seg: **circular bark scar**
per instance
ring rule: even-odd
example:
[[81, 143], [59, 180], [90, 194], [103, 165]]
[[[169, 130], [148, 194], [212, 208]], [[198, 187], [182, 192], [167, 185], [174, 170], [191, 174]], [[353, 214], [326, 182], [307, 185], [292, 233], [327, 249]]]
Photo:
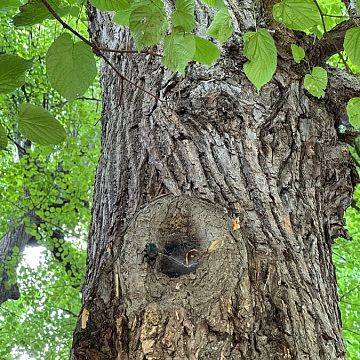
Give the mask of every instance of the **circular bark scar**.
[[151, 302], [161, 302], [162, 306], [183, 306], [193, 308], [208, 308], [211, 299], [230, 298], [241, 284], [247, 265], [246, 247], [241, 237], [241, 229], [234, 232], [231, 226], [232, 220], [223, 208], [195, 197], [167, 195], [156, 200], [138, 212], [125, 232], [123, 245], [119, 260], [121, 288], [127, 300], [128, 315], [135, 314]]

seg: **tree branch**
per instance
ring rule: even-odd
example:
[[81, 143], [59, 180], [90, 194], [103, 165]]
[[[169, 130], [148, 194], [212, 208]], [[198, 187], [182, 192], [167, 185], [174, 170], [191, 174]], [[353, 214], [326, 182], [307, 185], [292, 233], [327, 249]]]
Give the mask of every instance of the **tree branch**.
[[345, 34], [347, 30], [356, 26], [356, 19], [352, 18], [338, 25], [330, 31], [325, 34], [322, 39], [318, 41], [314, 44], [307, 46], [307, 53], [309, 57], [309, 62], [311, 66], [323, 65], [329, 57], [343, 50], [343, 45]]
[[360, 76], [353, 75], [344, 70], [331, 68], [332, 69], [328, 69], [329, 79], [329, 83], [327, 92], [327, 96], [331, 99], [338, 109], [346, 107], [347, 102], [354, 97], [360, 97]]
[[[346, 107], [348, 101], [354, 97], [360, 97], [360, 77], [353, 75], [342, 69], [327, 68], [329, 81], [327, 90], [326, 91], [325, 104], [327, 109], [333, 116], [335, 120], [335, 126], [337, 127], [341, 124], [345, 124], [346, 127], [349, 123]], [[350, 126], [349, 130], [344, 133], [338, 133], [339, 140], [349, 144], [354, 145], [354, 141], [359, 134], [357, 131], [352, 131]], [[357, 177], [354, 182], [358, 182]]]
[[159, 53], [147, 50], [139, 51], [135, 50], [123, 49], [113, 49], [107, 48], [97, 47], [97, 49], [103, 52], [121, 53], [126, 54], [133, 54], [137, 55], [141, 54], [150, 55], [161, 57], [163, 57], [163, 55]]
[[[22, 252], [26, 245], [30, 240], [31, 236], [26, 233], [24, 224], [16, 227], [11, 231], [6, 234], [0, 241], [0, 264], [6, 264], [6, 259], [12, 256], [14, 248], [18, 247], [20, 253]], [[6, 266], [0, 273], [0, 304], [10, 299], [18, 299], [20, 295], [17, 283], [8, 284], [9, 276], [8, 271], [16, 271], [16, 266], [11, 269], [6, 269]]]
[[[27, 245], [34, 244], [38, 245], [38, 243], [33, 236], [26, 233], [26, 227], [23, 223], [19, 225], [17, 225], [0, 239], [0, 264], [4, 264], [6, 267], [6, 260], [12, 256], [16, 246], [19, 250], [20, 256]], [[52, 243], [51, 242], [44, 244], [51, 252], [56, 260], [63, 265], [64, 269], [73, 280], [77, 280], [80, 270], [75, 262], [64, 259], [63, 254], [65, 250], [69, 251], [72, 247], [71, 244], [64, 240], [64, 233], [59, 229], [54, 229], [51, 235]], [[15, 283], [8, 285], [9, 275], [9, 271], [15, 271], [19, 263], [15, 262], [11, 268], [4, 268], [0, 270], [0, 304], [10, 299], [19, 299], [20, 295], [17, 283]], [[39, 224], [47, 222], [36, 215], [29, 216], [33, 223]], [[81, 284], [74, 283], [70, 285], [76, 289], [80, 289]]]

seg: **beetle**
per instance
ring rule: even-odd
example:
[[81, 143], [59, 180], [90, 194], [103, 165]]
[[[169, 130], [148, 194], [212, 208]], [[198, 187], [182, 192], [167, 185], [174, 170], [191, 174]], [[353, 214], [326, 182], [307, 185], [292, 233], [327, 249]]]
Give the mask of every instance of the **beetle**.
[[155, 262], [159, 254], [159, 252], [156, 244], [154, 243], [150, 243], [146, 244], [145, 248], [142, 252], [143, 255], [142, 262], [146, 261], [149, 265], [154, 265]]

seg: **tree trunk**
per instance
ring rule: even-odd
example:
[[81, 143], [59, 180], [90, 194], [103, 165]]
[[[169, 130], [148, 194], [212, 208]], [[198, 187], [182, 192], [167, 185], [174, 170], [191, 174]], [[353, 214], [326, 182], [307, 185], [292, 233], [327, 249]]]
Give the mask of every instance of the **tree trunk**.
[[[222, 59], [210, 69], [193, 63], [183, 77], [165, 70], [159, 58], [148, 55], [112, 55], [112, 60], [127, 77], [159, 98], [154, 98], [117, 77], [108, 66], [101, 66], [101, 78], [104, 100], [104, 113], [102, 119], [102, 151], [96, 176], [93, 215], [89, 239], [87, 277], [83, 292], [84, 304], [74, 336], [72, 359], [345, 359], [340, 330], [341, 323], [337, 300], [335, 272], [331, 259], [331, 243], [342, 231], [343, 214], [351, 199], [353, 186], [351, 161], [345, 145], [339, 143], [335, 127], [340, 111], [329, 96], [324, 100], [317, 100], [304, 91], [301, 76], [286, 61], [286, 53], [280, 59], [274, 80], [257, 93], [242, 71], [241, 34], [254, 25], [252, 1], [231, 4], [235, 25], [235, 37], [224, 47]], [[91, 39], [101, 48], [134, 48], [128, 31], [111, 22], [111, 14], [89, 9]], [[198, 4], [197, 17], [203, 25], [209, 22], [208, 9]], [[266, 9], [257, 9], [257, 25], [266, 23]], [[149, 245], [155, 244], [159, 253], [149, 251]]]

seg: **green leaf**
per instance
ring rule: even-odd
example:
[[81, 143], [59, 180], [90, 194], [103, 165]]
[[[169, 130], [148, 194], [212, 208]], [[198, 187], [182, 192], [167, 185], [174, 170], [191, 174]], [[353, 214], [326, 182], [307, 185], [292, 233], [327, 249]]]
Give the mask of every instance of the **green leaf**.
[[258, 31], [245, 33], [243, 37], [244, 45], [244, 55], [250, 60], [244, 64], [244, 71], [249, 80], [254, 84], [258, 91], [262, 88], [261, 87], [271, 80], [276, 70], [277, 64], [277, 50], [273, 39], [267, 29], [259, 29]]
[[7, 1], [1, 0], [0, 5], [0, 12], [2, 12], [7, 10], [18, 9], [21, 4], [20, 0], [5, 0]]
[[4, 149], [6, 148], [8, 143], [7, 134], [5, 129], [0, 123], [0, 149]]
[[149, 46], [157, 44], [162, 38], [167, 28], [167, 20], [163, 2], [160, 0], [143, 0], [140, 4], [136, 5], [130, 14], [129, 27], [131, 31], [138, 49], [141, 49], [145, 46]]
[[202, 0], [203, 3], [208, 5], [209, 6], [219, 9], [224, 8], [222, 7], [226, 7], [226, 6], [223, 0]]
[[163, 62], [165, 66], [171, 70], [176, 71], [183, 73], [188, 62], [192, 60], [194, 56], [195, 52], [195, 40], [193, 35], [177, 33], [173, 33], [165, 37], [164, 44], [164, 49]]
[[[332, 15], [330, 16], [324, 16], [324, 20], [327, 31], [329, 31], [338, 24], [348, 19], [348, 14], [347, 7], [342, 0], [317, 0], [323, 14]], [[323, 32], [323, 25], [321, 25], [320, 28]]]
[[202, 0], [202, 2], [210, 6], [215, 7], [217, 4], [217, 0]]
[[129, 10], [125, 10], [119, 11], [114, 15], [113, 20], [113, 21], [119, 25], [124, 26], [129, 26], [129, 22], [131, 9], [129, 7]]
[[0, 93], [6, 94], [11, 92], [25, 83], [25, 72], [30, 69], [32, 65], [32, 61], [24, 59], [16, 55], [6, 54], [2, 54], [0, 57]]
[[67, 7], [68, 9], [68, 14], [76, 18], [79, 18], [81, 16], [82, 8], [78, 6], [71, 6]]
[[195, 42], [195, 53], [193, 59], [194, 60], [200, 63], [201, 63], [208, 65], [212, 65], [220, 56], [220, 51], [218, 47], [210, 41], [205, 39], [198, 36], [194, 36]]
[[[49, 11], [42, 2], [41, 0], [29, 0], [28, 2], [19, 8], [20, 12], [16, 14], [13, 18], [13, 24], [17, 27], [34, 25], [35, 24], [40, 23], [46, 19], [53, 19], [53, 16], [49, 12]], [[64, 8], [59, 8], [60, 0], [49, 0], [49, 3], [56, 12], [61, 16], [64, 14]]]
[[133, 9], [133, 8], [128, 1], [129, 0], [119, 0], [119, 7], [114, 17], [113, 16], [113, 21], [118, 24], [124, 26], [129, 26], [130, 14]]
[[186, 32], [190, 32], [194, 29], [195, 21], [195, 13], [194, 15], [195, 8], [195, 4], [194, 0], [176, 0], [175, 10], [172, 15], [172, 22], [174, 27], [180, 27]]
[[316, 97], [320, 98], [324, 96], [326, 87], [327, 87], [328, 79], [326, 70], [321, 67], [314, 67], [312, 70], [311, 74], [306, 74], [304, 80], [304, 85], [305, 89], [309, 91], [309, 93]]
[[64, 129], [60, 123], [47, 111], [41, 107], [26, 103], [20, 105], [19, 118], [19, 131], [27, 138], [33, 142], [42, 145], [55, 145], [63, 142], [66, 138], [66, 134]]
[[354, 65], [359, 66], [360, 66], [360, 27], [355, 27], [346, 31], [344, 42], [344, 49], [350, 60]]
[[47, 74], [51, 85], [55, 89], [63, 96], [69, 100], [72, 100], [78, 96], [83, 95], [88, 88], [93, 82], [97, 72], [96, 63], [95, 59], [90, 47], [81, 41], [74, 44], [70, 35], [65, 33], [57, 38], [48, 50], [46, 57], [46, 62]]
[[313, 0], [283, 0], [273, 6], [273, 13], [274, 19], [282, 23], [289, 28], [295, 30], [308, 31], [312, 28], [318, 25], [322, 25], [321, 16], [316, 4]]
[[212, 22], [207, 31], [208, 35], [213, 37], [222, 43], [229, 39], [231, 37], [233, 30], [233, 25], [231, 17], [227, 8], [223, 7], [216, 13]]
[[300, 63], [305, 57], [305, 52], [303, 48], [297, 45], [293, 44], [291, 44], [291, 49], [294, 60], [296, 63]]
[[354, 127], [356, 128], [360, 128], [360, 97], [356, 97], [349, 100], [347, 106], [347, 112], [350, 124]]
[[91, 4], [100, 10], [107, 11], [115, 11], [119, 10], [119, 8], [121, 1], [117, 0], [90, 0]]

